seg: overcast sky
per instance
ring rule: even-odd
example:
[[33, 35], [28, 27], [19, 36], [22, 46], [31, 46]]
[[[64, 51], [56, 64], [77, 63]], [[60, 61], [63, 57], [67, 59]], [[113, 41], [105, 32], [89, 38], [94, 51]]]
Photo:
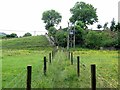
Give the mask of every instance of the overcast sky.
[[[63, 27], [65, 27], [67, 26], [67, 22], [69, 19], [71, 15], [70, 12], [70, 8], [72, 8], [75, 4], [78, 1], [83, 1], [87, 3], [92, 4], [96, 9], [97, 7], [97, 13], [99, 21], [98, 23], [91, 26], [88, 28], [96, 29], [97, 24], [105, 25], [104, 24], [105, 22], [109, 22], [109, 24], [114, 17], [116, 22], [117, 20], [118, 22], [118, 2], [119, 0], [0, 0], [0, 32], [12, 33], [16, 33], [19, 35], [23, 35], [23, 33], [33, 31], [30, 33], [34, 34], [33, 30], [34, 31], [37, 31], [36, 34], [44, 33], [45, 31], [45, 25], [41, 19], [42, 17], [42, 13], [46, 10], [54, 9], [55, 10], [59, 12], [62, 16], [62, 22], [59, 24]], [[12, 31], [7, 31], [10, 30]], [[41, 32], [38, 32], [39, 31]]]

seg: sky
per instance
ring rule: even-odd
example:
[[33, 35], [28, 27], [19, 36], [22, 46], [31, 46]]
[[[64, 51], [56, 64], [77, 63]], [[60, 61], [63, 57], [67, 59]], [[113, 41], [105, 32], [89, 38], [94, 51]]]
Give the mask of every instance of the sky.
[[119, 0], [4, 0], [0, 0], [0, 32], [4, 32], [8, 34], [12, 33], [16, 33], [19, 35], [17, 36], [22, 36], [24, 33], [29, 32], [33, 34], [34, 35], [44, 34], [46, 32], [45, 27], [45, 25], [41, 19], [42, 18], [42, 14], [44, 11], [53, 9], [60, 13], [62, 16], [62, 22], [58, 25], [57, 29], [58, 28], [60, 27], [58, 26], [67, 27], [67, 21], [68, 23], [70, 16], [71, 18], [70, 8], [72, 8], [75, 4], [78, 1], [83, 1], [86, 3], [92, 4], [97, 10], [98, 20], [99, 22], [91, 26], [88, 27], [91, 29], [96, 29], [98, 23], [99, 24], [104, 25], [105, 22], [108, 22], [109, 24], [109, 26], [113, 18], [115, 18], [115, 21], [118, 21], [118, 4]]

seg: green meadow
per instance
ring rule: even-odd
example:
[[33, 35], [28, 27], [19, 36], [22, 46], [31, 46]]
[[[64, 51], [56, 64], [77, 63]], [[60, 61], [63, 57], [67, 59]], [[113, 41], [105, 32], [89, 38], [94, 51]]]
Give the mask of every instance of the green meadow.
[[[95, 64], [96, 66], [96, 74], [97, 88], [116, 88], [118, 84], [118, 52], [116, 51], [102, 50], [95, 50], [81, 49], [71, 50], [72, 53], [73, 51], [73, 60], [74, 62], [72, 66], [68, 58], [68, 54], [67, 50], [59, 48], [58, 53], [57, 51], [52, 61], [52, 63], [49, 62], [49, 53], [51, 53], [53, 49], [53, 47], [49, 45], [49, 43], [45, 37], [43, 36], [35, 36], [32, 38], [33, 37], [28, 37], [15, 39], [3, 40], [2, 43], [3, 48], [2, 49], [2, 88], [26, 88], [27, 70], [27, 65], [31, 65], [32, 67], [32, 88], [91, 88], [91, 64]], [[44, 56], [48, 57], [47, 58], [47, 69], [46, 76], [44, 76], [43, 71], [43, 64]], [[81, 57], [80, 58], [80, 75], [78, 78], [76, 70], [77, 60], [77, 56]], [[21, 40], [20, 42], [18, 41]]]

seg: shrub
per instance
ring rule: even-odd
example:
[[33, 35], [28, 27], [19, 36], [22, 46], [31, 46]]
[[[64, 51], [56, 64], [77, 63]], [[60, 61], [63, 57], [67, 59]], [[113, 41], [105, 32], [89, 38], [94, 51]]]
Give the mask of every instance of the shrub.
[[99, 32], [93, 31], [89, 31], [87, 35], [86, 34], [85, 43], [86, 47], [91, 48], [99, 49], [101, 47], [111, 47], [116, 46], [118, 42], [117, 43], [118, 39], [116, 37], [112, 37], [110, 33], [108, 32], [101, 32], [97, 31]]
[[67, 32], [63, 31], [64, 30], [60, 30], [56, 32], [55, 37], [58, 45], [64, 47], [68, 46], [67, 45]]
[[33, 36], [32, 35], [32, 34], [28, 32], [23, 35], [23, 37]]
[[97, 48], [101, 46], [101, 44], [102, 38], [101, 38], [99, 33], [94, 31], [89, 31], [87, 35], [86, 34], [85, 43], [86, 47], [91, 48]]
[[[6, 38], [18, 38], [17, 34], [15, 33], [10, 34], [6, 35]], [[4, 38], [5, 38], [5, 37], [4, 36]]]

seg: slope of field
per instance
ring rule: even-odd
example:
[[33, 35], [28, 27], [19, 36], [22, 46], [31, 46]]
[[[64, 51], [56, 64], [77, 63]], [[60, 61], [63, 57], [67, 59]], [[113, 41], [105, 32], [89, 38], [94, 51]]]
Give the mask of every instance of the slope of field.
[[[71, 50], [72, 53], [73, 51], [73, 60], [74, 64], [72, 66], [68, 57], [68, 53], [65, 49], [64, 51], [60, 49], [58, 51], [52, 60], [52, 62], [50, 65], [49, 61], [49, 53], [54, 49], [51, 47], [49, 47], [50, 45], [48, 41], [45, 36], [31, 36], [33, 37], [29, 37], [19, 38], [13, 39], [3, 40], [2, 47], [3, 47], [2, 52], [2, 57], [1, 55], [2, 61], [2, 87], [5, 88], [26, 88], [27, 68], [26, 70], [27, 65], [32, 65], [32, 88], [90, 88], [91, 86], [91, 76], [90, 65], [92, 64], [96, 64], [96, 74], [97, 88], [116, 88], [118, 84], [118, 76], [117, 78], [118, 72], [118, 52], [116, 51], [102, 50], [89, 50], [85, 49], [75, 50]], [[47, 71], [46, 76], [44, 76], [43, 71], [43, 59], [45, 55], [47, 58]], [[77, 76], [76, 68], [77, 56], [80, 56], [80, 77]]]
[[[30, 50], [13, 50], [11, 51], [5, 51], [3, 54], [3, 61], [2, 82], [3, 88], [25, 88], [26, 86], [26, 69], [27, 65], [32, 65], [32, 88], [89, 88], [91, 87], [90, 82], [91, 84], [91, 80], [90, 65], [92, 64], [96, 64], [97, 73], [96, 71], [97, 77], [97, 88], [116, 88], [118, 84], [118, 76], [117, 78], [118, 72], [118, 67], [117, 69], [118, 64], [117, 61], [118, 63], [117, 57], [118, 59], [117, 52], [118, 51], [107, 51], [91, 50], [87, 51], [85, 50], [79, 51], [75, 51], [73, 52], [74, 58], [74, 63], [72, 66], [69, 59], [68, 58], [68, 52], [64, 52], [61, 50], [58, 51], [53, 59], [51, 64], [50, 65], [48, 56], [51, 51], [51, 50], [36, 51]], [[44, 76], [43, 71], [43, 57], [46, 56], [47, 58], [47, 74], [48, 75]], [[80, 77], [77, 76], [76, 68], [77, 56], [80, 56]]]
[[47, 39], [44, 35], [40, 35], [42, 36], [36, 36], [24, 37], [20, 38], [8, 39], [3, 39], [2, 42], [2, 48], [5, 49], [5, 48], [10, 49], [22, 49], [20, 48], [24, 49], [22, 48], [26, 49], [24, 48], [30, 48], [43, 47], [50, 46], [50, 45]]

